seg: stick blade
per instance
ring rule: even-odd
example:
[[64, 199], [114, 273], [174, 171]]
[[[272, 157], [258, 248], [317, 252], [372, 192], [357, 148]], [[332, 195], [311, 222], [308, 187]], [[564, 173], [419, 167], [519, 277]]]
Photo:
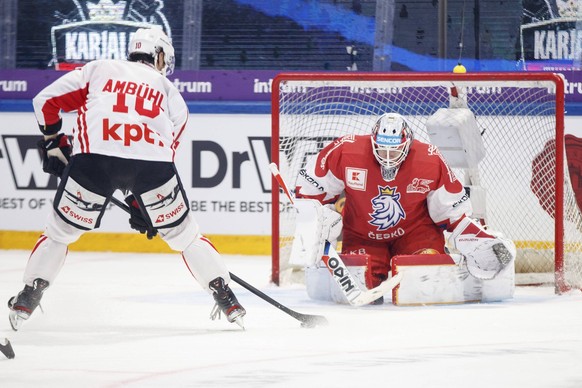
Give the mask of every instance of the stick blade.
[[359, 296], [350, 302], [350, 304], [357, 307], [367, 305], [389, 292], [395, 287], [399, 284], [402, 278], [402, 273], [399, 273], [391, 278], [383, 282], [377, 287], [367, 291], [362, 292]]
[[301, 322], [301, 327], [304, 328], [313, 328], [317, 326], [325, 326], [329, 325], [329, 323], [327, 319], [323, 316], [317, 315], [303, 315], [300, 319], [302, 323]]

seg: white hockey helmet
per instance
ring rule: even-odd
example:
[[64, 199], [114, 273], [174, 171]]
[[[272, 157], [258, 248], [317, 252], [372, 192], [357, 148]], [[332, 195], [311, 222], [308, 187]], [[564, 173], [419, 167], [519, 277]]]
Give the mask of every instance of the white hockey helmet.
[[[135, 53], [139, 53], [151, 55], [153, 59], [154, 67], [163, 75], [169, 75], [173, 73], [175, 62], [175, 53], [171, 41], [163, 31], [161, 28], [139, 28], [133, 35], [129, 44], [128, 57]], [[163, 66], [161, 70], [157, 67], [159, 55], [160, 52], [163, 52], [164, 62]]]
[[375, 158], [383, 166], [390, 169], [399, 166], [405, 159], [408, 154], [413, 138], [413, 132], [404, 117], [396, 113], [385, 113], [376, 122], [373, 128], [371, 138], [372, 146]]

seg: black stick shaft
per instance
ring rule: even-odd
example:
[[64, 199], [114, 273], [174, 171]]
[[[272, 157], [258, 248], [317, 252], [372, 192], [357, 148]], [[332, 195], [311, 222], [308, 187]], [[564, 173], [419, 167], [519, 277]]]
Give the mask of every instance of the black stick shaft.
[[328, 321], [322, 316], [302, 314], [295, 311], [283, 305], [248, 283], [237, 276], [231, 272], [230, 273], [231, 279], [254, 294], [277, 308], [296, 319], [302, 322], [312, 324], [324, 324]]
[[128, 206], [116, 198], [112, 196], [111, 198], [111, 202], [129, 214], [130, 214], [130, 210]]

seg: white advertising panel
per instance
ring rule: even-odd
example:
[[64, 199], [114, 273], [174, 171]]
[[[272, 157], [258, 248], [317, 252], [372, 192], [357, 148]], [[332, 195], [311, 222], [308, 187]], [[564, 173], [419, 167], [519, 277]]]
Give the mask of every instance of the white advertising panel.
[[[192, 114], [176, 157], [176, 163], [186, 190], [190, 207], [204, 234], [235, 235], [271, 235], [271, 178], [268, 166], [270, 159], [270, 138], [271, 124], [269, 115], [251, 114]], [[36, 148], [36, 142], [41, 138], [33, 113], [4, 113], [0, 114], [2, 125], [0, 129], [0, 209], [0, 230], [29, 231], [42, 231], [57, 185], [57, 179], [43, 172], [40, 156]], [[99, 230], [105, 232], [130, 232], [127, 214], [110, 204]], [[566, 116], [566, 132], [582, 138], [582, 116]], [[75, 115], [65, 115], [63, 128], [70, 133]], [[117, 198], [123, 199], [121, 193], [117, 193]]]
[[[271, 179], [268, 166], [270, 158], [270, 115], [206, 114], [191, 115], [176, 158], [176, 164], [186, 190], [190, 207], [204, 234], [270, 235]], [[41, 160], [35, 144], [41, 137], [33, 113], [0, 113], [0, 117], [3, 124], [0, 130], [0, 219], [0, 230], [33, 231], [42, 230], [57, 186], [57, 179], [43, 172]], [[104, 217], [100, 231], [107, 232], [129, 232], [128, 217], [124, 212], [111, 204]], [[65, 133], [70, 133], [75, 115], [65, 115], [63, 127]], [[117, 198], [123, 199], [122, 193], [116, 193]]]

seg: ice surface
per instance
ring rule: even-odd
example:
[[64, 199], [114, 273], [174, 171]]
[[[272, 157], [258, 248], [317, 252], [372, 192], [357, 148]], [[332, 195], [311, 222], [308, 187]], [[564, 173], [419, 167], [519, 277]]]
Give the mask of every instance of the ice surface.
[[[224, 256], [230, 271], [292, 309], [302, 313], [325, 315], [330, 322], [330, 326], [311, 329], [301, 328], [299, 322], [237, 285], [232, 287], [247, 311], [244, 331], [225, 321], [209, 321], [213, 300], [192, 278], [179, 255], [91, 253], [70, 252], [59, 278], [46, 292], [42, 302], [44, 314], [38, 309], [17, 333], [10, 330], [7, 306], [0, 321], [0, 337], [9, 337], [17, 356], [11, 361], [0, 356], [0, 387], [253, 387], [424, 387], [497, 387], [582, 387], [582, 293], [577, 291], [557, 297], [550, 287], [518, 287], [514, 300], [501, 303], [446, 306], [398, 307], [389, 304], [356, 308], [310, 301], [303, 286], [279, 288], [269, 283], [269, 257]], [[22, 289], [21, 277], [29, 252], [0, 250], [0, 305], [5, 306], [7, 299]]]

